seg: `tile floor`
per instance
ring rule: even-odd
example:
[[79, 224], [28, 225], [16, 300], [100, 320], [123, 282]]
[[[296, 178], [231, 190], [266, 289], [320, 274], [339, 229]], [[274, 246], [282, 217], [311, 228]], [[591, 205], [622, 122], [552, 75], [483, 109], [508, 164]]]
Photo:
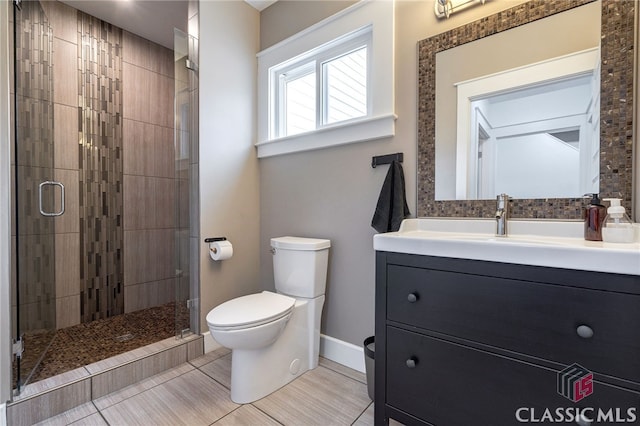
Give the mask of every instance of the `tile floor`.
[[361, 426], [373, 424], [373, 405], [368, 396], [364, 374], [322, 358], [317, 368], [304, 374], [284, 387], [262, 399], [251, 404], [239, 405], [231, 401], [229, 392], [231, 357], [229, 350], [222, 348], [143, 381], [46, 420], [38, 425], [221, 425], [354, 425]]

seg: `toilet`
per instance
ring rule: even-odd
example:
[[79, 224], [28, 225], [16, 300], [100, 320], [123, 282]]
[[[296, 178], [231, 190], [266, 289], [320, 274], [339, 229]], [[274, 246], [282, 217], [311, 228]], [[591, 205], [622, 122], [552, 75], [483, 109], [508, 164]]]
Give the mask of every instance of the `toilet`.
[[219, 305], [209, 312], [206, 318], [211, 335], [219, 344], [232, 350], [231, 400], [240, 404], [253, 402], [273, 392], [310, 369], [318, 367], [320, 323], [325, 291], [330, 240], [287, 236], [271, 239], [276, 293], [268, 291], [236, 298]]

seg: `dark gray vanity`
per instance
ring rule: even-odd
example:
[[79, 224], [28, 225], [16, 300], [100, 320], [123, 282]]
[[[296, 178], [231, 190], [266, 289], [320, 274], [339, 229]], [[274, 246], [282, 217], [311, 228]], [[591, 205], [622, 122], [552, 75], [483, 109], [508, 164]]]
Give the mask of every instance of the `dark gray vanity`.
[[[500, 425], [519, 424], [518, 419], [541, 419], [547, 409], [556, 416], [568, 419], [579, 409], [589, 408], [585, 416], [597, 418], [599, 408], [613, 418], [640, 421], [640, 276], [605, 273], [378, 251], [376, 255], [376, 292], [375, 415], [376, 425], [385, 424], [390, 417], [406, 424], [461, 425]], [[593, 373], [593, 392], [576, 403], [557, 392], [558, 373], [575, 363]]]
[[[458, 162], [445, 156], [465, 151], [446, 144], [459, 132], [458, 122], [443, 122], [453, 115], [436, 113], [449, 105], [455, 112], [458, 102], [441, 93], [438, 84], [438, 58], [466, 45], [472, 50], [482, 38], [514, 29], [523, 30], [529, 24], [595, 12], [595, 23], [585, 27], [594, 31], [599, 19], [600, 79], [600, 115], [599, 192], [623, 196], [625, 206], [632, 206], [633, 119], [634, 19], [636, 2], [579, 0], [570, 2], [530, 1], [418, 42], [418, 117], [417, 216], [423, 219], [406, 219], [398, 233], [377, 234], [373, 239], [376, 252], [375, 386], [375, 425], [383, 425], [391, 419], [410, 424], [498, 426], [524, 423], [605, 424], [640, 424], [640, 226], [636, 225], [635, 243], [621, 245], [584, 241], [581, 221], [584, 200], [543, 195], [538, 198], [515, 197], [510, 203], [512, 221], [508, 237], [496, 237], [494, 218], [495, 200], [461, 195], [457, 185], [470, 170], [453, 171]], [[471, 69], [469, 55], [462, 55], [460, 69]], [[523, 46], [508, 35], [502, 34], [516, 48]], [[437, 193], [450, 184], [450, 195]], [[436, 219], [440, 217], [473, 219]]]

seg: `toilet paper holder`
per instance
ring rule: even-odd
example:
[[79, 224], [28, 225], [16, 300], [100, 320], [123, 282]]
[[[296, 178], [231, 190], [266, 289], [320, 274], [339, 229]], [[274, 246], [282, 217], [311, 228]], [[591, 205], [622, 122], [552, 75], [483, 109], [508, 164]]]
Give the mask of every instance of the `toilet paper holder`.
[[225, 237], [214, 237], [212, 238], [206, 238], [204, 241], [209, 244], [209, 255], [213, 261], [221, 261], [229, 259], [233, 256], [233, 247], [230, 241]]
[[204, 241], [206, 243], [210, 243], [218, 241], [225, 241], [228, 239], [225, 237], [211, 237], [209, 238], [205, 238]]
[[[208, 237], [210, 238], [205, 238], [204, 241], [206, 243], [211, 243], [221, 241], [225, 241], [228, 239], [225, 237]], [[214, 248], [209, 249], [215, 253], [216, 253], [216, 249]]]

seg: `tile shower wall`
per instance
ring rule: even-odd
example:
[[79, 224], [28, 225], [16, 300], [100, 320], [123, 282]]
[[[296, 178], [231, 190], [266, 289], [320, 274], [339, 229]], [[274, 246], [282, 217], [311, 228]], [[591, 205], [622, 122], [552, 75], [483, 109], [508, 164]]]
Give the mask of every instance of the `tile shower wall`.
[[123, 37], [123, 148], [124, 170], [124, 269], [125, 313], [169, 302], [175, 299], [175, 267], [174, 260], [175, 230], [174, 135], [173, 126], [174, 64], [172, 51], [125, 31]]
[[[65, 214], [46, 223], [39, 216], [22, 224], [31, 239], [42, 239], [42, 235], [51, 234], [56, 253], [43, 258], [55, 272], [55, 288], [33, 295], [34, 303], [22, 306], [29, 298], [21, 299], [22, 328], [26, 330], [55, 327], [62, 328], [114, 314], [134, 311], [174, 300], [173, 267], [174, 242], [173, 71], [172, 51], [110, 25], [57, 1], [42, 2], [47, 25], [37, 43], [51, 44], [50, 70], [32, 73], [31, 79], [52, 73], [50, 93], [52, 107], [42, 113], [27, 107], [19, 116], [30, 121], [26, 128], [36, 131], [35, 120], [55, 125], [49, 136], [38, 130], [38, 137], [50, 144], [40, 144], [39, 150], [54, 151], [43, 157], [49, 160], [50, 175], [40, 176], [45, 170], [41, 164], [28, 173], [36, 183], [47, 179], [61, 181], [66, 187]], [[30, 82], [30, 89], [40, 89], [38, 80]], [[96, 289], [106, 290], [108, 284], [109, 291], [97, 298]], [[44, 318], [42, 312], [55, 312], [54, 318]], [[41, 309], [44, 300], [56, 309]], [[31, 197], [29, 209], [38, 208]], [[28, 265], [21, 265], [24, 270], [36, 270]], [[47, 286], [32, 287], [31, 293]], [[96, 219], [86, 220], [94, 212]], [[27, 150], [27, 155], [35, 155], [33, 150]]]
[[[11, 93], [18, 99], [18, 110], [14, 111], [18, 134], [21, 144], [17, 159], [18, 183], [22, 189], [17, 198], [18, 208], [21, 220], [17, 222], [17, 233], [20, 237], [18, 252], [20, 274], [20, 323], [24, 330], [46, 330], [55, 327], [55, 313], [53, 302], [55, 295], [55, 284], [53, 275], [55, 260], [54, 247], [55, 243], [54, 218], [39, 215], [38, 209], [38, 187], [41, 182], [54, 179], [53, 159], [54, 143], [53, 123], [54, 117], [53, 104], [54, 88], [49, 77], [53, 71], [51, 62], [53, 47], [52, 28], [43, 9], [36, 3], [28, 3], [23, 6], [17, 30], [16, 51], [19, 60], [16, 69], [20, 84], [16, 93]], [[45, 189], [42, 206], [48, 210], [53, 208], [54, 192]], [[12, 233], [15, 254], [16, 248], [16, 230], [14, 221]], [[17, 299], [13, 299], [13, 310], [17, 309]]]
[[63, 328], [80, 323], [80, 299], [81, 287], [79, 267], [80, 257], [79, 192], [79, 146], [78, 97], [78, 13], [75, 9], [55, 1], [41, 3], [51, 23], [53, 30], [53, 82], [54, 92], [53, 105], [55, 121], [54, 130], [54, 139], [55, 147], [53, 156], [55, 179], [65, 184], [65, 214], [55, 219], [55, 247], [56, 251], [55, 264], [55, 275], [56, 289], [55, 294], [56, 328]]

